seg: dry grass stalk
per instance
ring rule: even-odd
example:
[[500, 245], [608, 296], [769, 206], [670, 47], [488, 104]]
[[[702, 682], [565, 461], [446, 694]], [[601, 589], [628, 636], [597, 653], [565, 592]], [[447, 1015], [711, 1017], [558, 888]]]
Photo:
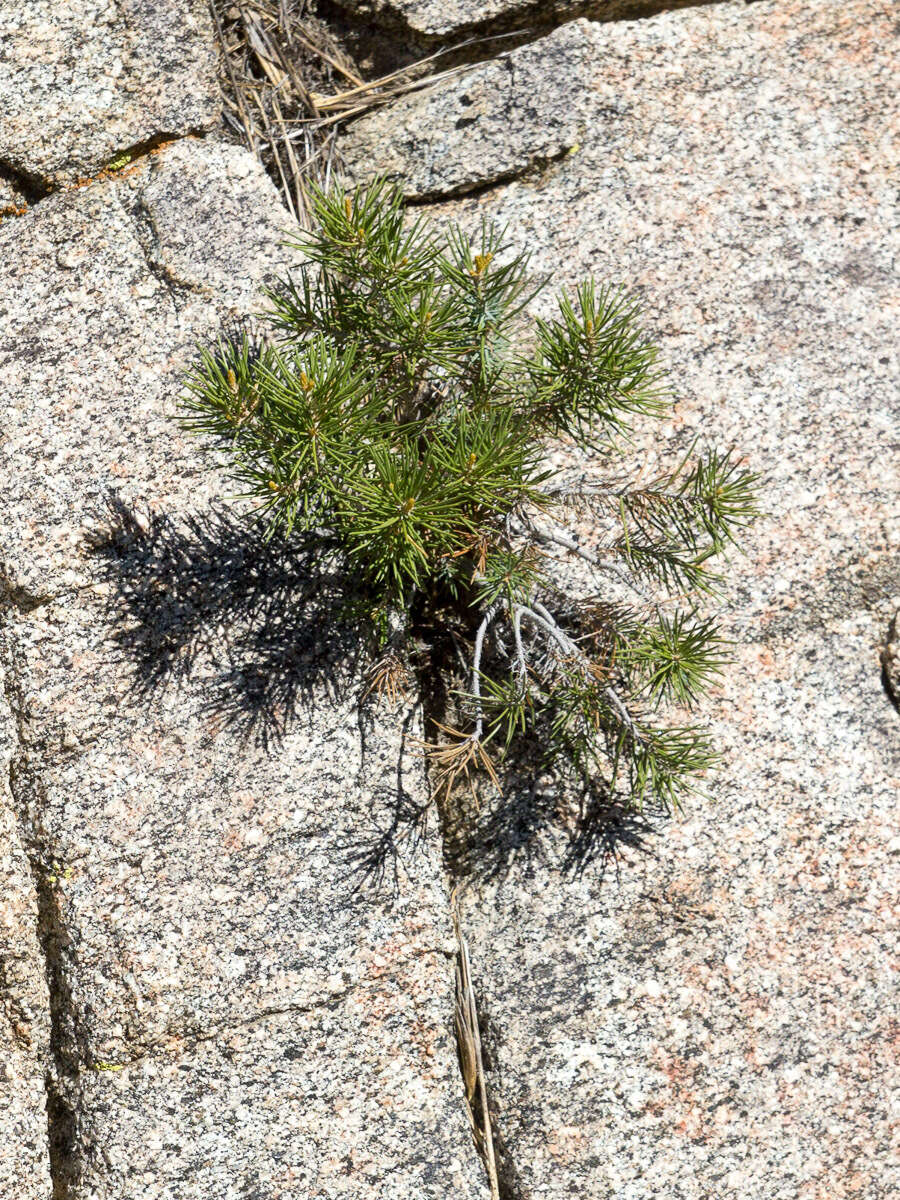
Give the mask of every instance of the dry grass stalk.
[[461, 931], [455, 890], [451, 898], [454, 927], [459, 949], [456, 972], [455, 1026], [459, 1050], [460, 1064], [466, 1090], [467, 1108], [476, 1143], [485, 1163], [488, 1175], [492, 1200], [499, 1200], [499, 1182], [493, 1140], [477, 1011], [471, 976], [467, 945]]
[[308, 225], [308, 205], [304, 181], [311, 178], [327, 186], [335, 163], [335, 128], [324, 122], [309, 87], [336, 90], [343, 85], [360, 86], [363, 82], [351, 63], [318, 20], [302, 15], [303, 7], [292, 0], [243, 0], [237, 3], [209, 0], [221, 49], [225, 120], [276, 179], [287, 207], [300, 223]]
[[[304, 13], [305, 5], [297, 0], [209, 0], [221, 49], [225, 120], [273, 176], [292, 215], [307, 227], [309, 208], [304, 181], [308, 179], [327, 187], [338, 164], [336, 137], [340, 123], [408, 93], [422, 90], [472, 68], [468, 64], [429, 74], [424, 69], [448, 52], [444, 50], [373, 81], [362, 80], [354, 65], [322, 22]], [[453, 48], [454, 54], [480, 41], [496, 39], [473, 39]]]
[[[322, 124], [328, 124], [348, 119], [410, 93], [425, 90], [449, 79], [466, 73], [481, 66], [481, 61], [462, 63], [441, 71], [428, 73], [424, 68], [451, 53], [456, 54], [474, 45], [509, 38], [521, 38], [526, 31], [518, 30], [510, 33], [469, 39], [450, 48], [438, 51], [399, 70], [371, 81], [360, 82], [354, 87], [332, 95], [313, 94], [313, 98], [323, 118]], [[509, 51], [494, 56], [494, 61], [507, 57]]]

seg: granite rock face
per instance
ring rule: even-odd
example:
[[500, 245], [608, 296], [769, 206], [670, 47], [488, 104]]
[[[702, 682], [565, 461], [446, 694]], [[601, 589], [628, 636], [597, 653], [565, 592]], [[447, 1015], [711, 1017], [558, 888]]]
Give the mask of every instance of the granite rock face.
[[714, 3], [718, 0], [421, 0], [338, 0], [339, 6], [364, 18], [375, 20], [409, 34], [425, 43], [476, 33], [556, 23], [576, 16], [587, 15], [598, 20], [614, 20], [662, 9], [675, 9], [687, 5]]
[[0, 1196], [24, 1200], [47, 1200], [51, 1192], [45, 1078], [50, 1065], [50, 1033], [49, 1002], [42, 954], [37, 940], [38, 904], [13, 807], [9, 786], [10, 767], [18, 744], [13, 716], [5, 699], [4, 678], [0, 671]]
[[[286, 258], [279, 246], [288, 219], [274, 206], [272, 190], [251, 157], [189, 138], [148, 157], [105, 182], [49, 197], [27, 214], [0, 224], [4, 272], [0, 314], [4, 330], [0, 367], [6, 400], [2, 445], [5, 526], [0, 545], [0, 579], [13, 596], [27, 604], [92, 579], [93, 565], [83, 556], [83, 527], [89, 508], [99, 509], [111, 485], [125, 496], [173, 507], [195, 495], [201, 472], [169, 418], [191, 347], [213, 327], [220, 313], [230, 320], [259, 305], [258, 288]], [[53, 441], [36, 413], [52, 416], [58, 406], [66, 417], [65, 432]], [[209, 236], [210, 228], [236, 230], [234, 238]], [[164, 476], [156, 460], [161, 455], [167, 468]]]
[[542, 162], [560, 157], [577, 144], [581, 136], [594, 50], [587, 22], [571, 22], [553, 33], [497, 59], [479, 65], [433, 89], [407, 97], [387, 108], [376, 110], [350, 126], [340, 145], [348, 176], [359, 181], [380, 173], [402, 182], [405, 194], [414, 200], [471, 191], [484, 184], [513, 177]]
[[71, 0], [63, 4], [50, 0], [0, 3], [0, 162], [39, 184], [57, 186], [94, 173], [125, 150], [163, 136], [173, 136], [210, 128], [220, 111], [212, 21], [206, 0]]
[[[454, 941], [439, 836], [412, 741], [421, 730], [416, 704], [359, 706], [358, 634], [340, 614], [341, 581], [302, 547], [267, 543], [221, 501], [230, 487], [170, 418], [196, 344], [241, 331], [263, 285], [296, 260], [283, 243], [289, 219], [259, 165], [244, 151], [188, 136], [149, 150], [146, 144], [210, 125], [218, 108], [206, 5], [36, 2], [0, 11], [0, 739], [0, 1198], [15, 1200], [486, 1200], [484, 1176], [467, 1123], [452, 1031]], [[896, 28], [889, 0], [773, 0], [705, 5], [341, 2], [426, 42], [588, 11], [599, 20], [654, 6], [680, 11], [620, 25], [581, 21], [353, 124], [342, 143], [352, 177], [381, 169], [405, 178], [439, 221], [495, 219], [563, 286], [589, 275], [626, 284], [641, 297], [682, 399], [672, 419], [641, 433], [634, 454], [682, 453], [695, 436], [741, 447], [765, 480], [765, 518], [731, 565], [722, 620], [735, 643], [734, 666], [704, 706], [724, 761], [688, 815], [607, 826], [534, 812], [521, 796], [482, 816], [467, 852], [461, 919], [472, 960], [506, 1200], [620, 1197], [624, 1200], [885, 1200], [900, 1189], [889, 1140], [899, 874], [897, 713], [881, 683], [892, 678], [900, 577], [897, 462], [884, 453], [897, 428]], [[134, 164], [73, 189], [123, 149], [144, 143]], [[7, 218], [40, 185], [62, 190]]]
[[452, 1033], [454, 943], [435, 830], [420, 827], [425, 782], [404, 741], [416, 728], [416, 711], [355, 710], [360, 681], [316, 563], [280, 551], [213, 506], [228, 487], [170, 420], [193, 348], [259, 304], [258, 286], [291, 261], [282, 241], [289, 219], [261, 169], [245, 151], [188, 138], [147, 157], [127, 174], [50, 197], [0, 228], [0, 385], [4, 394], [2, 570], [5, 588], [0, 650], [17, 731], [12, 799], [47, 913], [45, 951], [52, 985], [51, 1108], [55, 1187], [70, 1200], [207, 1200], [211, 1197], [482, 1197], [483, 1175], [467, 1123]]
[[[626, 284], [641, 297], [681, 398], [673, 418], [639, 442], [651, 457], [685, 450], [694, 436], [741, 448], [764, 479], [765, 518], [730, 567], [725, 629], [736, 641], [734, 665], [705, 707], [724, 761], [686, 818], [618, 828], [619, 871], [570, 857], [576, 836], [582, 856], [591, 849], [589, 828], [541, 823], [524, 801], [485, 816], [486, 839], [464, 900], [464, 921], [485, 1029], [489, 1076], [509, 1194], [520, 1200], [614, 1196], [635, 1200], [887, 1198], [900, 1187], [891, 1141], [893, 949], [897, 942], [898, 846], [898, 723], [880, 680], [879, 648], [897, 603], [899, 463], [884, 453], [900, 418], [897, 402], [896, 15], [888, 0], [722, 4], [589, 29], [594, 48], [585, 100], [588, 129], [580, 149], [541, 175], [436, 208], [436, 216], [476, 229], [483, 217], [496, 219], [563, 286], [590, 275]], [[456, 118], [456, 94], [448, 89], [447, 126]], [[407, 113], [400, 108], [396, 138], [403, 143]], [[543, 92], [563, 86], [548, 72]]]

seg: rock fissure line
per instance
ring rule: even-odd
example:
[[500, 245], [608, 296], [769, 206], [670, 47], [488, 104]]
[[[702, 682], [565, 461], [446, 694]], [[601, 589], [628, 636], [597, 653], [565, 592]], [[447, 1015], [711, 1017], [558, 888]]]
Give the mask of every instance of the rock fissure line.
[[158, 153], [170, 145], [188, 138], [206, 139], [206, 131], [198, 128], [179, 134], [163, 132], [114, 153], [106, 165], [95, 172], [67, 183], [54, 183], [25, 175], [0, 158], [0, 179], [6, 173], [27, 201], [23, 207], [17, 207], [0, 212], [0, 222], [10, 217], [23, 215], [43, 201], [55, 195], [85, 188], [97, 183], [106, 182], [127, 176], [141, 167], [145, 159]]
[[473, 185], [461, 184], [445, 191], [432, 191], [406, 200], [407, 207], [415, 208], [443, 204], [458, 198], [475, 198], [492, 192], [507, 186], [512, 182], [525, 181], [539, 182], [557, 163], [564, 161], [573, 151], [575, 145], [565, 147], [557, 153], [549, 156], [533, 156], [525, 166], [500, 173], [496, 176]]
[[[348, 26], [356, 23], [359, 40], [356, 46], [357, 56], [377, 42], [380, 50], [380, 74], [407, 70], [414, 75], [421, 74], [423, 59], [434, 63], [434, 69], [441, 70], [457, 66], [475, 66], [492, 61], [498, 56], [496, 47], [490, 48], [491, 43], [498, 42], [504, 47], [514, 48], [543, 36], [553, 28], [552, 17], [541, 26], [520, 23], [524, 20], [529, 21], [534, 14], [517, 14], [518, 20], [510, 20], [506, 26], [498, 31], [485, 31], [484, 23], [457, 28], [451, 39], [437, 35], [424, 39], [400, 13], [382, 10], [379, 24], [373, 24], [371, 15], [345, 9], [338, 0], [317, 0], [318, 15], [327, 25], [338, 42], [344, 44], [355, 40], [346, 31]], [[360, 34], [359, 25], [364, 25], [365, 31]]]
[[[121, 1071], [129, 1069], [151, 1059], [177, 1060], [203, 1044], [219, 1041], [236, 1031], [256, 1028], [278, 1017], [313, 1013], [321, 1009], [332, 1009], [355, 994], [378, 989], [379, 979], [368, 983], [358, 982], [339, 991], [312, 999], [305, 1003], [293, 1003], [262, 1010], [243, 1019], [224, 1022], [206, 1033], [172, 1034], [167, 1042], [152, 1042], [140, 1053], [121, 1061], [104, 1061], [89, 1053], [76, 1070], [77, 1075], [100, 1071]], [[447, 952], [439, 948], [425, 948], [409, 956], [408, 961], [434, 956], [443, 957]]]
[[9, 579], [0, 574], [0, 601], [6, 606], [13, 608], [23, 615], [27, 615], [35, 610], [52, 602], [57, 596], [46, 594], [36, 594], [19, 585], [10, 584]]
[[43, 957], [50, 1009], [49, 1060], [46, 1064], [45, 1085], [50, 1178], [52, 1186], [52, 1200], [66, 1200], [78, 1175], [78, 1164], [74, 1156], [76, 1118], [70, 1089], [77, 1075], [71, 1048], [74, 1029], [68, 988], [65, 982], [61, 957], [65, 937], [50, 876], [36, 845], [28, 814], [28, 800], [22, 785], [21, 762], [25, 746], [23, 700], [13, 681], [13, 665], [8, 655], [4, 655], [2, 675], [5, 702], [15, 725], [14, 744], [8, 767], [8, 786], [13, 812], [26, 854], [37, 906], [37, 940]]
[[[505, 1172], [498, 1166], [496, 1150], [498, 1140], [481, 1046], [476, 990], [471, 971], [471, 963], [459, 913], [458, 896], [463, 883], [452, 857], [454, 823], [460, 818], [452, 810], [452, 802], [444, 791], [437, 790], [436, 799], [445, 870], [449, 881], [448, 904], [456, 944], [454, 997], [451, 1023], [457, 1047], [457, 1056], [463, 1090], [463, 1098], [475, 1146], [486, 1172], [492, 1200], [518, 1200], [518, 1196], [505, 1185]], [[455, 651], [450, 648], [451, 638], [439, 639], [431, 653], [418, 660], [416, 672], [422, 715], [424, 735], [427, 741], [430, 726], [448, 724], [450, 697], [438, 660], [443, 652], [455, 658]], [[427, 756], [424, 763], [426, 787], [434, 795]]]
[[253, 1029], [263, 1025], [268, 1021], [283, 1016], [308, 1014], [323, 1008], [331, 1008], [355, 992], [356, 988], [348, 988], [343, 991], [313, 1001], [307, 1004], [289, 1004], [282, 1007], [263, 1010], [251, 1017], [221, 1025], [207, 1033], [186, 1035], [182, 1038], [174, 1034], [169, 1043], [151, 1044], [141, 1053], [121, 1061], [109, 1061], [93, 1058], [81, 1066], [79, 1074], [86, 1074], [90, 1072], [117, 1072], [129, 1070], [150, 1060], [176, 1061], [204, 1044], [217, 1042], [235, 1031]]
[[11, 583], [8, 576], [0, 570], [0, 616], [4, 606], [14, 609], [25, 617], [36, 610], [84, 591], [90, 591], [96, 587], [95, 581], [65, 587], [56, 592], [39, 593], [30, 591], [21, 585]]
[[176, 317], [181, 309], [182, 293], [187, 292], [212, 297], [212, 290], [196, 283], [180, 278], [158, 252], [161, 241], [154, 216], [142, 195], [138, 195], [130, 215], [134, 223], [136, 239], [139, 245], [149, 272], [168, 292]]

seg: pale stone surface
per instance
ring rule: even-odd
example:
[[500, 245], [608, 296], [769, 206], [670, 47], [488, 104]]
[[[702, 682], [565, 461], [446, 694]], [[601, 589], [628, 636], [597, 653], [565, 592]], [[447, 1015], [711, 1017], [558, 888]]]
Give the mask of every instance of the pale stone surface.
[[718, 0], [337, 0], [339, 6], [362, 17], [381, 21], [389, 27], [399, 28], [427, 42], [439, 39], [456, 38], [465, 34], [499, 29], [526, 28], [530, 25], [554, 23], [579, 15], [587, 15], [599, 20], [613, 20], [648, 12], [713, 2]]
[[[465, 903], [465, 919], [492, 1067], [489, 1075], [512, 1193], [519, 1200], [614, 1195], [625, 1200], [833, 1200], [886, 1200], [900, 1189], [891, 1136], [898, 875], [898, 716], [881, 686], [879, 653], [898, 593], [898, 460], [886, 451], [897, 430], [896, 14], [889, 0], [725, 4], [594, 30], [593, 129], [581, 148], [534, 183], [525, 180], [437, 210], [475, 229], [483, 216], [495, 218], [563, 285], [588, 275], [626, 283], [642, 297], [682, 399], [662, 437], [683, 450], [694, 435], [741, 448], [764, 479], [768, 512], [730, 568], [725, 628], [737, 640], [735, 664], [705, 708], [724, 762], [688, 815], [646, 836], [655, 858], [624, 849], [619, 873], [565, 875], [566, 829], [531, 835], [524, 803], [497, 823]], [[507, 858], [506, 873], [487, 883], [483, 872]]]
[[50, 1017], [43, 958], [38, 942], [38, 906], [29, 868], [11, 803], [8, 778], [18, 743], [13, 718], [5, 699], [4, 676], [0, 669], [0, 1196], [24, 1200], [47, 1200], [50, 1194], [48, 1131], [44, 1077], [49, 1067]]
[[467, 71], [432, 89], [406, 97], [385, 109], [378, 109], [351, 125], [341, 141], [341, 153], [348, 175], [358, 181], [380, 173], [402, 182], [405, 195], [418, 199], [470, 191], [483, 184], [521, 174], [531, 166], [559, 157], [579, 142], [584, 132], [583, 121], [589, 108], [587, 88], [592, 77], [594, 48], [586, 21], [569, 23], [546, 37]]
[[[360, 679], [341, 657], [340, 623], [297, 560], [209, 513], [210, 499], [230, 489], [170, 420], [196, 341], [208, 342], [230, 318], [260, 304], [259, 285], [291, 260], [281, 242], [289, 219], [260, 167], [243, 150], [190, 139], [167, 147], [126, 175], [50, 198], [0, 228], [4, 307], [0, 320], [0, 374], [4, 419], [2, 494], [7, 619], [0, 644], [22, 739], [13, 797], [40, 876], [57, 916], [51, 945], [58, 1009], [54, 1068], [62, 1101], [74, 1116], [55, 1170], [69, 1200], [205, 1200], [236, 1197], [483, 1197], [483, 1174], [467, 1124], [452, 1034], [454, 945], [435, 829], [404, 842], [396, 888], [374, 889], [354, 870], [404, 808], [414, 814], [425, 797], [420, 765], [403, 742], [416, 728], [416, 712], [355, 711]], [[111, 488], [139, 514], [103, 555], [96, 550], [98, 508]], [[173, 671], [153, 673], [169, 652]], [[192, 530], [176, 518], [195, 514]]]
[[[1, 450], [6, 521], [0, 535], [0, 579], [19, 598], [42, 598], [92, 577], [83, 552], [83, 523], [113, 485], [128, 499], [139, 496], [166, 509], [191, 497], [201, 471], [196, 458], [169, 418], [192, 345], [214, 328], [219, 312], [227, 319], [260, 306], [259, 287], [286, 258], [279, 246], [288, 217], [273, 207], [273, 193], [260, 166], [250, 157], [187, 138], [109, 182], [46, 199], [28, 214], [0, 224], [4, 278], [0, 307], [5, 336], [0, 348], [0, 377], [4, 406]], [[47, 436], [64, 419], [65, 436]], [[209, 226], [231, 233], [210, 238]], [[132, 424], [123, 422], [123, 405]]]
[[205, 0], [7, 0], [0, 0], [0, 160], [28, 178], [56, 185], [91, 175], [121, 152], [162, 135], [178, 135], [212, 126], [220, 110], [212, 20]]

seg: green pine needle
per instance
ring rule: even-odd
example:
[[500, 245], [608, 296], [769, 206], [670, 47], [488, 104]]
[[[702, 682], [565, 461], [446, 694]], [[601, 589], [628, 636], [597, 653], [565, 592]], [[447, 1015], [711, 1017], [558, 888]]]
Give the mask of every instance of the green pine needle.
[[[661, 707], [693, 707], [725, 669], [727, 644], [697, 603], [721, 583], [715, 562], [757, 516], [757, 479], [733, 453], [689, 451], [682, 462], [649, 483], [600, 475], [580, 494], [560, 489], [549, 455], [558, 437], [601, 452], [611, 464], [636, 423], [667, 414], [672, 403], [655, 347], [642, 330], [638, 307], [622, 290], [588, 281], [558, 299], [556, 316], [527, 324], [527, 308], [547, 283], [530, 277], [528, 255], [517, 252], [506, 231], [485, 223], [474, 239], [455, 227], [442, 236], [407, 212], [399, 189], [381, 179], [366, 187], [314, 194], [315, 228], [298, 242], [307, 258], [300, 271], [269, 290], [265, 340], [243, 337], [202, 349], [186, 383], [180, 418], [185, 428], [228, 455], [231, 475], [275, 533], [303, 529], [337, 551], [364, 593], [352, 600], [396, 665], [429, 628], [436, 646], [450, 630], [459, 661], [446, 669], [457, 704], [438, 729], [452, 740], [434, 748], [437, 777], [449, 789], [481, 769], [490, 787], [503, 787], [503, 764], [534, 753], [562, 784], [574, 774], [633, 806], [651, 800], [676, 808], [716, 758], [702, 730], [650, 719]], [[595, 596], [577, 603], [566, 596], [567, 561], [593, 577]], [[582, 545], [562, 523], [572, 504], [595, 517], [594, 536]], [[397, 672], [380, 670], [372, 678], [394, 680]]]

